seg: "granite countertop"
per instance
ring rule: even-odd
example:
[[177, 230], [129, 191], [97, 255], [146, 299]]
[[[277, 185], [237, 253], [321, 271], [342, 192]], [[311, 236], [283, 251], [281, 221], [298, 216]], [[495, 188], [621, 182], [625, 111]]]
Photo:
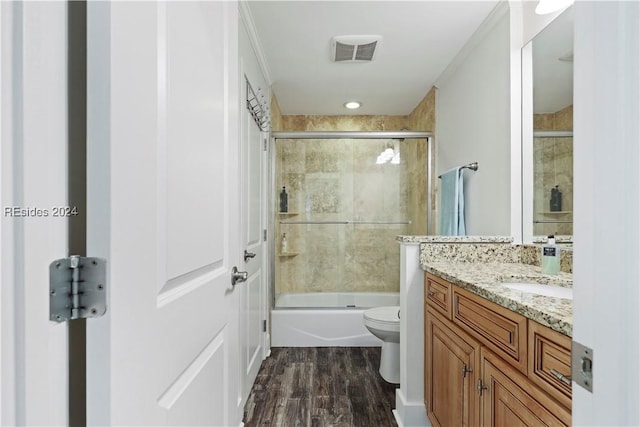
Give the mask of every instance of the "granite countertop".
[[507, 236], [437, 236], [427, 235], [423, 236], [417, 235], [396, 235], [396, 241], [404, 243], [513, 243], [513, 237]]
[[550, 275], [542, 274], [539, 266], [517, 263], [476, 263], [449, 261], [434, 261], [420, 265], [424, 271], [429, 272], [484, 298], [570, 337], [572, 333], [572, 300], [543, 296], [510, 289], [502, 285], [502, 282], [532, 282], [572, 287], [572, 275], [568, 273], [561, 273], [557, 275]]

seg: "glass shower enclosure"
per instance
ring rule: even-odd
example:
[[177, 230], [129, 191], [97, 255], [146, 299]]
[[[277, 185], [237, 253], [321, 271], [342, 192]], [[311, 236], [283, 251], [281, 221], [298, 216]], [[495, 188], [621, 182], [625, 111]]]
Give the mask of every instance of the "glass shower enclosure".
[[[365, 307], [383, 305], [399, 292], [400, 263], [399, 246], [394, 237], [407, 233], [412, 221], [428, 221], [428, 218], [413, 218], [412, 193], [416, 191], [412, 176], [414, 157], [411, 152], [411, 143], [428, 145], [427, 133], [423, 132], [275, 132], [272, 159], [272, 226], [273, 232], [272, 283], [273, 307], [278, 308], [300, 308]], [[427, 192], [427, 188], [419, 188], [420, 192]]]
[[534, 235], [546, 236], [551, 235], [573, 235], [573, 131], [534, 131], [534, 166], [534, 224], [533, 231]]

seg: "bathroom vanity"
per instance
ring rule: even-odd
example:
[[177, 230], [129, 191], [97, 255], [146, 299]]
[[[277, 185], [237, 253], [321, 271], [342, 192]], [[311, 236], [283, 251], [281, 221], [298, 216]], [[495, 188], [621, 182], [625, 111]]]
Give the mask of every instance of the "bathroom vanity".
[[[571, 275], [566, 273], [555, 276], [541, 275], [539, 267], [517, 262], [522, 248], [504, 244], [505, 253], [498, 257], [501, 262], [461, 262], [426, 254], [430, 259], [427, 263], [422, 257], [425, 251], [421, 251], [421, 266], [424, 271], [424, 398], [427, 415], [434, 426], [465, 425], [571, 425], [571, 300], [519, 290], [518, 285], [527, 282], [544, 285], [544, 289], [566, 291], [571, 285]], [[486, 253], [496, 254], [488, 245]], [[460, 249], [453, 250], [460, 260]], [[475, 250], [468, 253], [483, 253]]]

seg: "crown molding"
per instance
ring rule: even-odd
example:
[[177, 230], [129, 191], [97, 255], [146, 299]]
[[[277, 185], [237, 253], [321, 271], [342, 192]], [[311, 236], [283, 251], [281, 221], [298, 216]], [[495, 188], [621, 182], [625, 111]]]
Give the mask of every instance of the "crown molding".
[[505, 0], [500, 0], [494, 8], [476, 30], [463, 47], [436, 80], [435, 85], [437, 88], [442, 86], [457, 70], [461, 65], [486, 36], [509, 11], [509, 3]]
[[268, 87], [271, 87], [272, 83], [268, 63], [258, 36], [249, 6], [247, 0], [239, 0], [239, 14], [247, 32], [251, 44], [254, 50], [258, 62]]

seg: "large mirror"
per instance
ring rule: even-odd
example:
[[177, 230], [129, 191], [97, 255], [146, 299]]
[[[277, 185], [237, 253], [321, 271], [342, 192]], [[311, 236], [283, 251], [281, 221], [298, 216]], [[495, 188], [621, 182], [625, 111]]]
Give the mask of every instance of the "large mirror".
[[533, 145], [529, 150], [523, 150], [532, 156], [533, 165], [522, 169], [532, 171], [533, 199], [532, 223], [531, 227], [535, 242], [537, 236], [571, 236], [573, 232], [573, 8], [569, 8], [560, 15], [533, 39], [530, 47], [532, 76], [533, 120], [525, 120], [534, 128], [528, 134], [528, 141], [522, 141]]

